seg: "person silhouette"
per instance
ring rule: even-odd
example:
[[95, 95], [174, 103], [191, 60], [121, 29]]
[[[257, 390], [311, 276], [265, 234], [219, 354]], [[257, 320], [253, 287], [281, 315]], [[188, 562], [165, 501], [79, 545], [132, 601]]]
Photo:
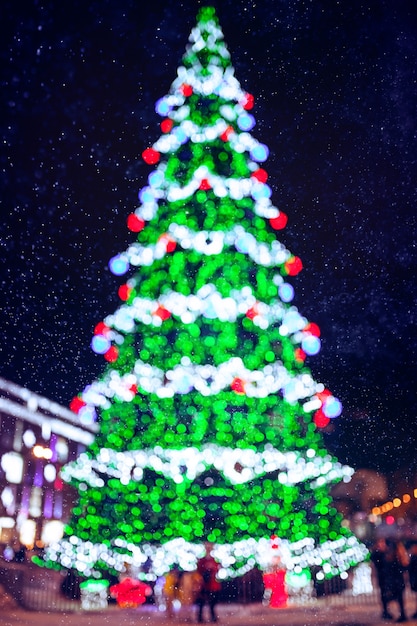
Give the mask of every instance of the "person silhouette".
[[[410, 548], [410, 557], [409, 561], [408, 570], [409, 583], [410, 587], [413, 592], [417, 592], [417, 543], [413, 543]], [[416, 605], [416, 611], [412, 616], [414, 619], [417, 618], [417, 603]]]
[[404, 597], [405, 583], [404, 574], [408, 566], [408, 556], [402, 543], [391, 540], [387, 541], [383, 538], [379, 538], [371, 552], [371, 560], [375, 566], [383, 611], [382, 618], [390, 620], [394, 618], [388, 609], [389, 602], [397, 602], [400, 611], [400, 615], [397, 621], [402, 623], [408, 619], [405, 614], [404, 601]]
[[201, 577], [201, 587], [196, 600], [198, 608], [198, 622], [203, 622], [203, 610], [205, 605], [209, 606], [210, 617], [212, 622], [217, 622], [217, 616], [215, 608], [218, 602], [218, 598], [221, 588], [221, 584], [218, 579], [218, 574], [220, 567], [219, 563], [215, 560], [212, 554], [212, 544], [206, 544], [206, 552], [205, 556], [199, 559], [197, 563], [197, 571]]

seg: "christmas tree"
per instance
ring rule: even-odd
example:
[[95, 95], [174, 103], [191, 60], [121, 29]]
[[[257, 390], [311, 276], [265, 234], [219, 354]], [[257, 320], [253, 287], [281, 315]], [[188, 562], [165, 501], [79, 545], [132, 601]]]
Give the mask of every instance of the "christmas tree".
[[241, 575], [256, 565], [267, 567], [277, 546], [286, 565], [296, 575], [315, 565], [325, 576], [341, 573], [364, 558], [366, 550], [344, 525], [330, 498], [330, 486], [340, 480], [348, 480], [353, 471], [333, 458], [324, 447], [320, 430], [341, 413], [341, 403], [324, 385], [314, 380], [306, 363], [320, 348], [320, 329], [304, 317], [292, 303], [295, 292], [290, 282], [303, 265], [276, 237], [285, 226], [288, 217], [273, 205], [265, 164], [269, 149], [250, 133], [256, 123], [251, 111], [255, 100], [237, 81], [214, 9], [201, 8], [180, 68], [168, 94], [157, 102], [156, 110], [162, 117], [160, 138], [141, 155], [150, 168], [148, 183], [139, 191], [140, 206], [127, 217], [127, 227], [137, 235], [137, 241], [110, 260], [109, 269], [119, 278], [120, 308], [97, 324], [91, 347], [107, 361], [103, 375], [74, 399], [70, 407], [84, 420], [98, 420], [101, 428], [92, 447], [62, 470], [63, 478], [78, 489], [79, 498], [64, 538], [46, 550], [47, 563], [74, 568], [87, 576], [101, 577], [106, 571], [118, 573], [135, 566], [157, 577], [175, 564], [192, 570], [206, 542], [213, 542], [223, 578]]

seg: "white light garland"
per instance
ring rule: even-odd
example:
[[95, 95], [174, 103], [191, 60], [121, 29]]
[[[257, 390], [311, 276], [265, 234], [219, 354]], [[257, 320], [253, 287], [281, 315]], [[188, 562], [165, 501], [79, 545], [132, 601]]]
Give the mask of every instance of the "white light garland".
[[[278, 241], [274, 241], [270, 244], [259, 243], [254, 236], [239, 225], [235, 226], [231, 231], [205, 231], [195, 232], [187, 227], [172, 223], [169, 228], [170, 238], [184, 249], [192, 249], [204, 255], [221, 254], [226, 247], [234, 247], [239, 252], [246, 255], [259, 265], [267, 267], [281, 266], [291, 257], [291, 253]], [[138, 243], [132, 243], [122, 256], [132, 267], [152, 265], [156, 259], [162, 259], [167, 253], [167, 241], [162, 237], [157, 243], [144, 246]]]
[[239, 357], [234, 357], [217, 366], [208, 364], [202, 365], [193, 364], [187, 357], [183, 357], [182, 362], [170, 370], [165, 371], [139, 359], [135, 363], [134, 372], [121, 376], [116, 370], [110, 370], [105, 378], [94, 382], [83, 391], [82, 398], [88, 405], [106, 408], [110, 406], [109, 400], [117, 399], [128, 402], [132, 400], [135, 394], [131, 387], [135, 385], [146, 393], [155, 393], [159, 398], [172, 397], [175, 393], [184, 394], [196, 390], [204, 396], [216, 395], [222, 391], [232, 387], [233, 382], [238, 379], [243, 388], [242, 393], [249, 397], [262, 398], [281, 392], [288, 403], [293, 405], [307, 399], [311, 401], [314, 395], [323, 391], [323, 385], [317, 382], [307, 373], [291, 375], [281, 362], [272, 363], [259, 370], [248, 370]]
[[94, 459], [84, 452], [77, 460], [65, 466], [62, 471], [62, 478], [68, 482], [73, 479], [79, 482], [86, 483], [95, 488], [104, 486], [103, 474], [120, 479], [125, 485], [131, 480], [138, 482], [142, 481], [144, 469], [150, 469], [179, 484], [185, 480], [192, 481], [210, 468], [214, 468], [233, 484], [243, 484], [270, 472], [279, 471], [278, 480], [283, 484], [292, 485], [311, 480], [312, 489], [341, 479], [347, 482], [353, 474], [353, 469], [334, 461], [330, 455], [319, 456], [311, 449], [305, 453], [292, 451], [283, 453], [269, 445], [261, 452], [250, 449], [236, 449], [209, 444], [199, 449], [194, 447], [179, 449], [164, 449], [160, 446], [145, 450], [118, 452], [106, 448], [102, 449]]
[[[148, 221], [156, 216], [158, 209], [158, 201], [163, 198], [169, 202], [189, 199], [197, 192], [203, 179], [207, 181], [215, 195], [221, 198], [228, 196], [235, 200], [250, 196], [255, 201], [252, 209], [255, 214], [265, 218], [270, 219], [278, 217], [280, 212], [270, 201], [271, 190], [268, 185], [260, 182], [254, 177], [244, 178], [227, 178], [214, 174], [205, 166], [199, 166], [195, 171], [189, 182], [182, 187], [177, 181], [165, 180], [166, 164], [162, 162], [148, 178], [149, 186], [142, 189], [139, 195], [142, 205], [134, 211], [138, 217]], [[173, 150], [175, 146], [168, 146], [169, 140], [167, 136], [163, 136], [160, 140], [164, 145], [154, 144], [160, 151], [166, 151]], [[205, 136], [204, 141], [210, 140]]]
[[245, 287], [240, 290], [231, 290], [229, 297], [222, 297], [214, 285], [208, 284], [198, 290], [195, 295], [186, 295], [170, 290], [165, 293], [157, 300], [146, 298], [135, 297], [131, 304], [125, 304], [120, 307], [112, 314], [103, 319], [107, 327], [114, 328], [123, 333], [133, 332], [137, 321], [146, 325], [160, 326], [161, 322], [158, 312], [162, 306], [170, 314], [181, 319], [182, 323], [187, 324], [193, 323], [200, 317], [230, 322], [236, 322], [238, 317], [246, 315], [253, 310], [253, 324], [265, 329], [278, 320], [285, 328], [285, 335], [297, 333], [306, 326], [307, 320], [298, 313], [294, 307], [290, 309], [284, 306], [280, 300], [275, 300], [268, 304], [256, 300], [250, 287]]
[[[116, 539], [113, 543], [114, 547], [90, 542], [71, 537], [69, 541], [63, 540], [58, 544], [53, 544], [47, 547], [45, 557], [68, 568], [72, 567], [82, 572], [85, 576], [100, 575], [95, 565], [100, 561], [122, 574], [132, 567], [142, 568], [145, 563], [152, 562], [151, 569], [146, 576], [149, 581], [165, 574], [176, 564], [186, 571], [196, 570], [198, 558], [204, 554], [204, 546], [200, 544], [193, 544], [181, 538], [175, 539], [161, 545], [143, 544], [139, 547], [122, 539]], [[314, 567], [320, 572], [336, 575], [348, 570], [353, 562], [362, 562], [366, 557], [368, 552], [365, 546], [353, 536], [348, 538], [344, 537], [317, 545], [311, 537], [292, 543], [284, 539], [280, 539], [280, 553], [284, 566], [290, 571], [299, 568], [303, 569]], [[274, 555], [271, 546], [270, 540], [265, 538], [260, 540], [250, 539], [236, 542], [232, 544], [216, 545], [211, 553], [222, 566], [218, 576], [223, 579], [232, 578], [243, 575], [257, 565], [262, 569], [268, 568]]]

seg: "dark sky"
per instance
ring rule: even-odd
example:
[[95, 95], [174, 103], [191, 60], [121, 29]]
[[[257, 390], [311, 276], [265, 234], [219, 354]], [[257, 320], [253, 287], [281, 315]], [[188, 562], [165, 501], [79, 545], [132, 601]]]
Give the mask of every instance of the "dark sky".
[[[274, 204], [289, 214], [289, 226], [280, 234], [285, 246], [302, 259], [305, 269], [293, 282], [299, 311], [322, 328], [322, 352], [308, 363], [316, 379], [325, 383], [343, 402], [344, 410], [327, 442], [340, 459], [354, 465], [386, 469], [413, 465], [417, 439], [416, 380], [417, 319], [416, 222], [417, 13], [414, 1], [276, 0], [224, 0], [215, 3], [238, 80], [255, 98], [256, 138], [269, 146], [271, 154], [267, 163]], [[156, 100], [166, 94], [176, 75], [200, 2], [119, 0], [20, 2], [4, 1], [0, 31], [1, 112], [1, 311], [0, 375], [65, 405], [102, 371], [103, 361], [89, 350], [94, 325], [118, 306], [117, 281], [107, 269], [108, 260], [133, 240], [125, 225], [126, 215], [137, 206], [137, 191], [145, 184], [150, 168], [141, 161], [140, 152], [160, 136], [159, 117], [154, 110]]]

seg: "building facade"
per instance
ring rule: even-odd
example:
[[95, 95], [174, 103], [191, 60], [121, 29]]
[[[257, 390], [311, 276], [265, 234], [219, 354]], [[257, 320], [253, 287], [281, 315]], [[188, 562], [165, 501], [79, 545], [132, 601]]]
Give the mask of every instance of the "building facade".
[[24, 546], [30, 548], [43, 546], [61, 537], [73, 503], [73, 491], [59, 477], [62, 466], [74, 459], [92, 443], [98, 428], [96, 423], [82, 423], [77, 415], [62, 406], [0, 377], [0, 544], [13, 547]]

